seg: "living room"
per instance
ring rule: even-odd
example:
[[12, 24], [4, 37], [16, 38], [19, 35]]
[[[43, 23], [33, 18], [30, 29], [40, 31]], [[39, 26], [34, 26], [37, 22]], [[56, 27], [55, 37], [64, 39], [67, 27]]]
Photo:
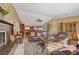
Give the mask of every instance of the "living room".
[[[64, 3], [54, 3], [56, 4], [52, 3], [19, 3], [21, 4], [15, 3], [11, 4], [7, 3], [1, 3], [0, 6], [0, 30], [1, 36], [0, 36], [1, 38], [0, 47], [2, 47], [6, 46], [6, 47], [3, 51], [3, 48], [1, 48], [0, 53], [1, 54], [9, 54], [16, 55], [20, 54], [20, 56], [22, 52], [23, 55], [72, 55], [76, 54], [77, 55], [79, 53], [78, 48], [78, 46], [77, 46], [79, 42], [79, 16], [78, 12], [79, 8], [79, 4], [71, 3], [71, 4], [69, 3], [65, 4], [67, 3], [62, 4]], [[8, 46], [7, 47], [8, 43], [7, 45], [8, 41], [10, 44], [9, 48], [7, 48]], [[8, 39], [3, 38], [5, 37], [8, 37]], [[5, 36], [3, 33], [6, 33]], [[5, 51], [9, 51], [7, 52], [5, 53]], [[14, 51], [12, 54], [13, 49]], [[1, 35], [3, 34], [3, 36]], [[21, 49], [23, 50], [20, 50]]]

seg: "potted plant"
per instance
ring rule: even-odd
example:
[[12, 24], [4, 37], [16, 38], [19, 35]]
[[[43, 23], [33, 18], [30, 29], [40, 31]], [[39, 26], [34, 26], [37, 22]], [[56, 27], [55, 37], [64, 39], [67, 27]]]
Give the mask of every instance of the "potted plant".
[[7, 14], [9, 13], [9, 12], [5, 10], [1, 7], [0, 8], [0, 17], [2, 17]]

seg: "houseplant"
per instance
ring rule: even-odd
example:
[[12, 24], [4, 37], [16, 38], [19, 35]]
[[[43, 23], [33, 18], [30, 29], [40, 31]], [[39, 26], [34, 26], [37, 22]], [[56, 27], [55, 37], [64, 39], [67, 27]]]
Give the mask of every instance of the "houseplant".
[[9, 13], [9, 12], [5, 10], [1, 7], [0, 8], [0, 17], [2, 17], [7, 14]]

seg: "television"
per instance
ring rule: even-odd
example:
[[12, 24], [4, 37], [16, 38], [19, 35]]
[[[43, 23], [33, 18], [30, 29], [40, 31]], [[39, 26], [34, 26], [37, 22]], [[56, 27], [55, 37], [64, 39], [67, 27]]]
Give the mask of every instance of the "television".
[[0, 47], [7, 44], [7, 34], [6, 36], [7, 32], [5, 31], [0, 31]]

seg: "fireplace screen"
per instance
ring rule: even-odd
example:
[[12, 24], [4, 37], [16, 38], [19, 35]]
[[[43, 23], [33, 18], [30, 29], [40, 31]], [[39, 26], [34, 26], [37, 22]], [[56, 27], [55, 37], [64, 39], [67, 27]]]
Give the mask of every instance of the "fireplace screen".
[[7, 24], [0, 23], [0, 47], [3, 45], [8, 43], [10, 39], [11, 27], [10, 25], [5, 25]]
[[5, 41], [5, 32], [0, 32], [0, 45], [2, 45]]

